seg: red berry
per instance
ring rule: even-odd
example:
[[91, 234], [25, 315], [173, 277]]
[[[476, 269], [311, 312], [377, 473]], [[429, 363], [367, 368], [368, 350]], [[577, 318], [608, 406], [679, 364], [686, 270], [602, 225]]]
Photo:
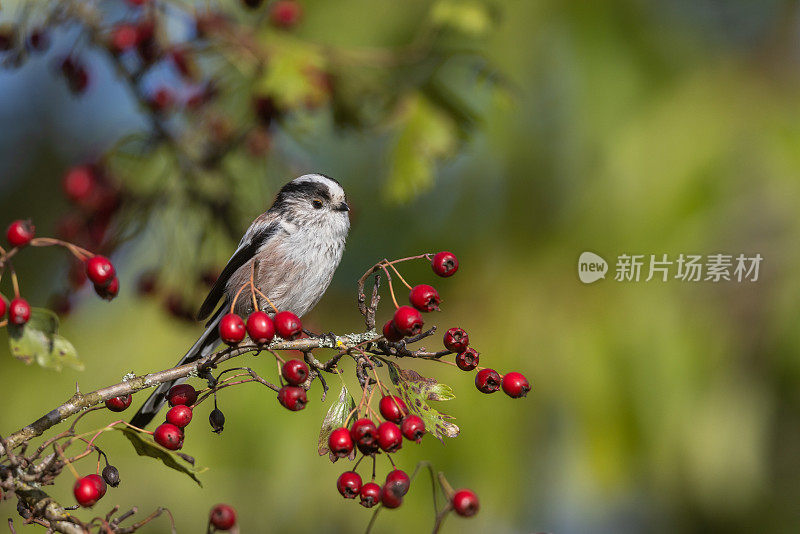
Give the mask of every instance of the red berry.
[[78, 58], [70, 57], [65, 57], [60, 66], [62, 73], [66, 79], [69, 89], [75, 94], [82, 94], [86, 89], [89, 82], [89, 74], [85, 67]]
[[176, 405], [167, 412], [166, 419], [167, 422], [181, 428], [186, 427], [191, 421], [193, 413], [191, 407], [184, 405]]
[[35, 235], [35, 228], [30, 221], [16, 220], [10, 224], [7, 230], [7, 242], [13, 247], [22, 247], [28, 245]]
[[450, 328], [445, 334], [443, 340], [444, 345], [447, 350], [458, 353], [464, 351], [469, 344], [469, 336], [462, 328]]
[[466, 489], [455, 491], [451, 499], [451, 503], [454, 510], [457, 514], [463, 517], [470, 517], [476, 514], [479, 510], [479, 503], [477, 495], [473, 491]]
[[402, 434], [408, 439], [419, 443], [426, 430], [425, 424], [421, 418], [416, 415], [411, 414], [404, 419], [401, 425]]
[[410, 303], [417, 309], [423, 312], [431, 312], [439, 309], [440, 298], [436, 289], [429, 285], [421, 284], [412, 288], [409, 297]]
[[380, 502], [381, 498], [381, 487], [377, 484], [373, 482], [369, 482], [361, 487], [359, 494], [360, 494], [360, 504], [367, 508], [371, 508]]
[[103, 497], [98, 486], [94, 480], [88, 477], [83, 477], [77, 480], [73, 488], [73, 493], [79, 505], [83, 507], [91, 507]]
[[392, 509], [397, 508], [402, 505], [403, 497], [398, 495], [397, 493], [384, 486], [381, 493], [381, 501], [384, 508]]
[[461, 352], [456, 356], [455, 361], [456, 365], [462, 370], [466, 371], [470, 371], [476, 368], [479, 362], [479, 354], [473, 347], [468, 347], [462, 352]]
[[0, 295], [0, 320], [5, 315], [7, 310], [8, 310], [8, 303], [5, 298], [1, 293]]
[[181, 429], [173, 424], [169, 423], [163, 423], [155, 429], [153, 436], [155, 441], [162, 446], [170, 450], [176, 450], [182, 447], [184, 435]]
[[41, 52], [45, 50], [49, 47], [50, 41], [49, 35], [45, 29], [41, 28], [35, 28], [30, 34], [28, 40], [29, 45], [34, 51]]
[[403, 418], [409, 413], [406, 405], [400, 397], [389, 395], [382, 397], [379, 403], [379, 410], [382, 416], [388, 421], [395, 423], [400, 423]]
[[115, 268], [108, 258], [100, 255], [96, 255], [86, 261], [86, 275], [96, 286], [105, 287], [111, 283], [115, 276]]
[[245, 324], [241, 317], [234, 313], [229, 313], [222, 317], [219, 324], [219, 332], [221, 340], [229, 345], [236, 345], [244, 339], [246, 332]]
[[95, 292], [102, 298], [109, 301], [113, 300], [118, 294], [119, 290], [119, 279], [115, 276], [107, 286], [103, 287], [98, 285], [94, 285]]
[[397, 342], [403, 339], [403, 334], [398, 331], [394, 324], [393, 320], [388, 320], [383, 327], [383, 335], [387, 341], [392, 342]]
[[487, 394], [495, 392], [499, 390], [501, 385], [501, 379], [499, 374], [494, 369], [481, 369], [476, 375], [475, 384], [478, 390]]
[[337, 481], [337, 488], [342, 496], [348, 499], [354, 499], [359, 493], [362, 486], [362, 479], [356, 472], [350, 471], [346, 471], [340, 475]]
[[172, 92], [168, 88], [162, 87], [156, 90], [150, 97], [149, 104], [152, 109], [157, 112], [164, 112], [169, 110], [173, 106], [175, 98]]
[[449, 277], [456, 273], [459, 266], [457, 258], [452, 252], [442, 251], [435, 255], [432, 262], [432, 268], [435, 274], [442, 277]]
[[95, 486], [99, 492], [101, 499], [106, 493], [107, 489], [107, 485], [104, 479], [100, 475], [96, 474], [91, 474], [84, 477], [92, 482]]
[[328, 446], [330, 451], [334, 456], [342, 458], [349, 456], [353, 449], [354, 444], [350, 432], [347, 428], [341, 427], [334, 430], [330, 435], [328, 439]]
[[27, 323], [31, 315], [31, 310], [30, 306], [26, 300], [20, 297], [16, 297], [10, 302], [8, 311], [9, 319], [8, 319], [10, 323], [19, 326]]
[[139, 32], [136, 26], [128, 24], [122, 24], [112, 29], [110, 45], [114, 52], [121, 52], [134, 47], [138, 44]]
[[292, 411], [298, 411], [303, 409], [307, 402], [306, 392], [303, 388], [294, 386], [283, 386], [278, 393], [278, 400], [284, 407]]
[[92, 195], [95, 189], [96, 183], [95, 177], [91, 167], [83, 165], [71, 168], [66, 174], [63, 179], [63, 185], [64, 191], [68, 199], [75, 203], [82, 203], [87, 201]]
[[167, 395], [167, 399], [170, 406], [184, 405], [189, 406], [193, 405], [197, 399], [197, 393], [194, 387], [188, 384], [179, 384], [172, 386]]
[[384, 421], [378, 428], [378, 436], [377, 434], [378, 444], [381, 449], [388, 453], [394, 453], [402, 447], [402, 435], [399, 427], [394, 423], [390, 421]]
[[275, 328], [272, 320], [266, 312], [260, 311], [255, 311], [249, 315], [246, 324], [247, 335], [257, 344], [265, 344], [269, 342], [274, 338], [275, 332]]
[[302, 8], [295, 0], [279, 0], [270, 5], [270, 19], [273, 25], [280, 28], [289, 29], [297, 25], [302, 15]]
[[300, 336], [302, 332], [302, 324], [299, 318], [294, 314], [288, 311], [283, 311], [276, 314], [274, 318], [275, 327], [277, 332], [280, 337], [286, 340], [293, 340]]
[[399, 469], [395, 469], [387, 475], [384, 487], [385, 490], [393, 492], [397, 496], [402, 497], [407, 493], [410, 487], [410, 478], [407, 473]]
[[235, 511], [231, 506], [224, 504], [217, 504], [212, 509], [210, 513], [209, 521], [216, 529], [226, 531], [231, 529], [236, 523], [236, 515]]
[[300, 360], [293, 359], [286, 361], [282, 367], [282, 376], [291, 385], [296, 386], [304, 382], [307, 378], [309, 374], [309, 369], [306, 363]]
[[415, 335], [421, 332], [423, 324], [423, 320], [419, 311], [410, 306], [402, 306], [396, 310], [393, 319], [393, 323], [398, 331], [405, 336], [410, 336]]
[[502, 387], [504, 392], [510, 397], [515, 398], [525, 397], [531, 389], [530, 385], [526, 377], [520, 373], [516, 372], [509, 372], [502, 377]]
[[377, 429], [374, 423], [369, 419], [363, 418], [354, 422], [350, 431], [351, 437], [355, 443], [367, 446], [371, 446], [375, 444], [377, 439]]
[[105, 401], [105, 406], [110, 410], [114, 412], [121, 412], [128, 408], [132, 401], [132, 397], [131, 393], [126, 395], [120, 396], [109, 399]]

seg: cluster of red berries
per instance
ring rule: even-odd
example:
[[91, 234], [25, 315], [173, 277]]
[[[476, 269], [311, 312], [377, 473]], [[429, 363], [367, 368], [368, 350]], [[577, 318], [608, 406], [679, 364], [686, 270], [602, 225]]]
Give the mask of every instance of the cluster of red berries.
[[216, 504], [211, 510], [209, 516], [209, 525], [213, 527], [216, 530], [227, 531], [233, 528], [236, 524], [236, 512], [232, 507], [226, 504]]
[[96, 255], [86, 260], [85, 265], [86, 273], [87, 277], [94, 285], [95, 292], [102, 298], [109, 301], [116, 297], [119, 291], [119, 279], [117, 278], [115, 268], [108, 258], [100, 255]]
[[303, 333], [301, 320], [294, 314], [288, 311], [277, 312], [272, 319], [265, 311], [255, 311], [248, 316], [246, 323], [238, 314], [230, 313], [222, 317], [219, 324], [219, 332], [221, 340], [231, 346], [237, 345], [248, 335], [254, 343], [261, 345], [269, 343], [276, 334], [286, 340], [295, 340]]
[[80, 478], [76, 482], [73, 487], [73, 493], [79, 505], [83, 507], [91, 507], [104, 497], [107, 491], [107, 486], [116, 487], [120, 484], [120, 478], [118, 470], [112, 465], [107, 464], [102, 472], [102, 476], [97, 474], [90, 474]]
[[[122, 205], [123, 192], [102, 165], [94, 163], [74, 166], [68, 169], [62, 177], [62, 187], [65, 197], [75, 209], [62, 217], [58, 223], [58, 235], [63, 239], [91, 249], [101, 248], [104, 244], [114, 216]], [[77, 286], [81, 280], [75, 279]]]
[[167, 411], [166, 421], [157, 427], [153, 433], [154, 440], [160, 445], [170, 450], [178, 450], [183, 446], [186, 426], [191, 422], [193, 413], [191, 406], [197, 401], [197, 391], [189, 384], [179, 384], [172, 387], [167, 394], [167, 400], [171, 408]]
[[[357, 419], [350, 428], [342, 427], [333, 430], [328, 439], [328, 447], [332, 455], [338, 458], [350, 457], [356, 447], [363, 456], [373, 456], [381, 451], [390, 454], [397, 452], [402, 446], [403, 438], [419, 443], [426, 431], [424, 423], [420, 417], [410, 414], [405, 402], [397, 396], [388, 395], [382, 397], [379, 403], [380, 413], [386, 420], [377, 426], [368, 418]], [[382, 487], [373, 481], [362, 485], [362, 479], [354, 469], [343, 473], [337, 481], [337, 487], [342, 496], [350, 500], [359, 495], [361, 505], [370, 508], [379, 502], [388, 508], [396, 508], [402, 504], [403, 498], [409, 488], [410, 480], [407, 474], [401, 470], [395, 469], [388, 474]]]

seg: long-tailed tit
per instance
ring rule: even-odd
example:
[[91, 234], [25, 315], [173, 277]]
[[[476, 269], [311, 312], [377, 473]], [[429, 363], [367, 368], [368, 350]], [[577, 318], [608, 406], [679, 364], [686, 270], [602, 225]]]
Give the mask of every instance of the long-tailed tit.
[[[288, 310], [301, 317], [314, 307], [324, 294], [342, 257], [349, 228], [349, 210], [344, 191], [336, 180], [321, 174], [308, 174], [295, 179], [283, 186], [269, 209], [254, 220], [202, 305], [198, 315], [199, 320], [211, 316], [204, 332], [177, 365], [186, 364], [211, 354], [219, 343], [218, 325], [221, 318], [229, 310], [236, 294], [242, 285], [248, 282], [252, 271], [256, 287], [281, 311]], [[167, 391], [178, 381], [160, 385], [131, 420], [131, 424], [141, 428], [149, 423], [165, 403]], [[244, 317], [253, 311], [252, 298], [236, 299], [235, 312]], [[272, 307], [259, 295], [259, 307], [271, 313]], [[223, 303], [212, 313], [221, 299]]]

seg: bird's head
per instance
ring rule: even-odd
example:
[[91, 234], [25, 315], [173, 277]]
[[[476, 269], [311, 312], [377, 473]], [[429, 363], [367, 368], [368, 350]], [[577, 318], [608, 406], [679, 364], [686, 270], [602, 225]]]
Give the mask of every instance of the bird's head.
[[283, 186], [276, 197], [273, 209], [277, 211], [288, 221], [301, 225], [316, 225], [336, 230], [341, 229], [346, 233], [349, 226], [349, 209], [345, 193], [338, 181], [322, 174], [308, 174], [299, 177]]

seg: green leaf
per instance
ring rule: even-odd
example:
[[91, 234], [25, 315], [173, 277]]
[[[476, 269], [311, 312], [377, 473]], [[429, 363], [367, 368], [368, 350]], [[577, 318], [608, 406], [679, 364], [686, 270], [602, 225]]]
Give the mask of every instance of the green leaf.
[[141, 433], [127, 427], [117, 427], [132, 444], [135, 450], [139, 456], [148, 456], [159, 460], [168, 467], [177, 471], [184, 473], [194, 480], [201, 488], [203, 483], [195, 476], [207, 470], [207, 468], [201, 468], [189, 467], [179, 460], [181, 454], [167, 449], [159, 445], [149, 438], [144, 438]]
[[455, 438], [460, 432], [459, 427], [450, 421], [454, 417], [440, 412], [429, 405], [428, 401], [444, 401], [453, 399], [455, 396], [450, 386], [438, 382], [434, 379], [423, 377], [411, 369], [401, 369], [392, 363], [389, 367], [389, 374], [392, 381], [405, 401], [410, 410], [418, 415], [424, 421], [427, 431], [443, 442], [443, 437]]
[[457, 127], [455, 121], [446, 113], [419, 93], [408, 98], [402, 107], [403, 113], [398, 131], [398, 136], [389, 158], [389, 177], [385, 187], [384, 193], [388, 200], [396, 202], [405, 202], [432, 186], [436, 164], [453, 153], [457, 145]]
[[80, 370], [84, 369], [83, 363], [78, 359], [76, 350], [70, 342], [58, 334], [59, 319], [51, 310], [39, 308], [32, 308], [30, 320], [25, 324], [20, 326], [9, 324], [8, 329], [10, 350], [13, 356], [27, 364], [35, 362], [43, 367], [61, 371], [64, 365]]
[[[337, 401], [332, 404], [323, 420], [319, 435], [318, 448], [319, 455], [324, 455], [330, 452], [328, 448], [328, 439], [333, 430], [345, 425], [348, 416], [356, 406], [354, 400], [345, 385], [343, 385]], [[332, 456], [331, 460], [335, 462], [337, 458]]]
[[431, 21], [438, 26], [450, 28], [472, 37], [484, 36], [491, 28], [493, 24], [492, 16], [486, 5], [481, 2], [465, 0], [438, 0], [431, 10]]

